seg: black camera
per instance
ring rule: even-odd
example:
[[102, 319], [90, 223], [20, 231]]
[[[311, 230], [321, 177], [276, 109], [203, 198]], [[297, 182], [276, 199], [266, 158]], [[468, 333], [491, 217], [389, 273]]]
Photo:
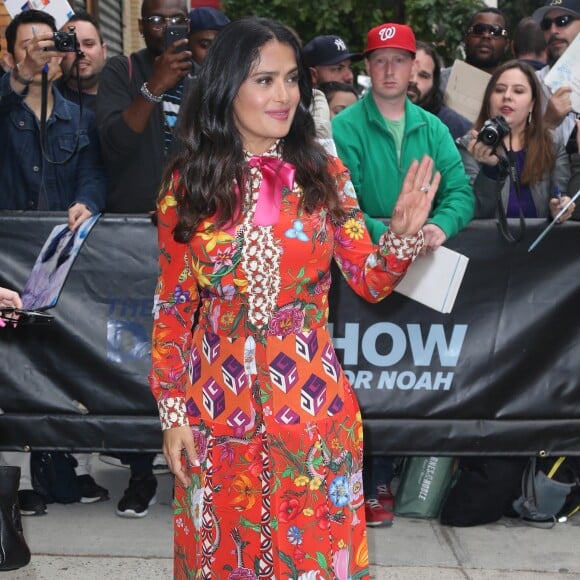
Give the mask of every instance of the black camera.
[[77, 52], [78, 44], [74, 26], [70, 26], [68, 32], [60, 31], [53, 33], [54, 50], [58, 52]]
[[494, 151], [506, 135], [510, 133], [510, 128], [503, 116], [498, 116], [491, 119], [486, 120], [483, 126], [478, 133], [477, 140], [482, 142], [486, 145], [491, 147]]

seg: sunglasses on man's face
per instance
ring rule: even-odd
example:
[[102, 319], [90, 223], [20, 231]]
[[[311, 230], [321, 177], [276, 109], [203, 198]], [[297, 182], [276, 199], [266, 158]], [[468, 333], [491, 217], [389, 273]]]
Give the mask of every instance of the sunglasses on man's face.
[[467, 30], [467, 34], [475, 36], [483, 36], [486, 32], [492, 37], [500, 38], [508, 36], [508, 32], [505, 28], [498, 25], [486, 24], [481, 23], [469, 27]]
[[540, 28], [544, 31], [550, 30], [553, 24], [558, 28], [563, 28], [568, 26], [574, 21], [578, 18], [570, 14], [564, 14], [566, 15], [561, 15], [554, 18], [550, 18], [546, 17], [540, 22]]

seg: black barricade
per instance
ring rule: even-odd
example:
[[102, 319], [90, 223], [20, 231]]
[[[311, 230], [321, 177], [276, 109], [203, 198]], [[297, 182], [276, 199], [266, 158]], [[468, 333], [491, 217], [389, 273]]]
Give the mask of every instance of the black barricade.
[[[452, 314], [441, 314], [395, 293], [376, 306], [357, 298], [336, 273], [331, 296], [334, 344], [358, 395], [364, 418], [367, 449], [390, 454], [532, 454], [540, 452], [580, 455], [580, 223], [567, 223], [555, 228], [532, 254], [526, 249], [547, 222], [530, 219], [524, 242], [511, 246], [501, 239], [494, 221], [474, 222], [447, 245], [471, 258]], [[148, 388], [151, 312], [156, 273], [156, 230], [145, 216], [105, 216], [97, 223], [75, 263], [50, 325], [30, 325], [0, 330], [0, 409], [0, 450], [24, 448], [124, 451], [159, 450], [161, 439], [155, 404]], [[14, 213], [0, 216], [0, 284], [20, 290], [51, 227], [64, 222], [63, 214]]]

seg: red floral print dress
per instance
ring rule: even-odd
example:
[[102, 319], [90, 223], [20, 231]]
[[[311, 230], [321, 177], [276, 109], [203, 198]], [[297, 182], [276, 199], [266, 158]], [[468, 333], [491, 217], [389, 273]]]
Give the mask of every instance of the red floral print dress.
[[[160, 268], [154, 311], [151, 387], [157, 400], [163, 429], [190, 425], [198, 451], [201, 467], [189, 467], [193, 482], [187, 489], [176, 483], [174, 504], [175, 578], [337, 580], [369, 578], [362, 486], [362, 425], [358, 404], [337, 360], [327, 328], [331, 260], [335, 260], [353, 290], [371, 302], [388, 296], [422, 246], [420, 237], [402, 239], [388, 231], [377, 247], [372, 245], [347, 172], [337, 159], [331, 162], [341, 200], [349, 216], [340, 224], [333, 223], [324, 207], [310, 215], [299, 208], [300, 186], [278, 186], [275, 217], [271, 225], [258, 224], [264, 164], [251, 160], [251, 179], [241, 196], [245, 214], [227, 231], [211, 231], [211, 220], [201, 225], [188, 244], [175, 243], [171, 233], [177, 222], [173, 185], [168, 188], [158, 205]], [[266, 161], [281, 163], [275, 146]], [[198, 323], [191, 328], [199, 306]]]

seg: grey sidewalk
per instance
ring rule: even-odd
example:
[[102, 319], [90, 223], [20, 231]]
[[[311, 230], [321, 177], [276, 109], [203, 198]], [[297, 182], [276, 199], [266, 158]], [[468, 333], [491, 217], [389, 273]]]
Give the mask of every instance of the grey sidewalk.
[[[47, 516], [24, 518], [25, 533], [33, 554], [31, 565], [18, 571], [0, 573], [0, 580], [100, 580], [104, 579], [135, 580], [162, 580], [172, 578], [171, 493], [172, 478], [168, 475], [159, 476], [158, 503], [151, 507], [147, 518], [132, 520], [115, 516], [116, 504], [128, 482], [129, 470], [109, 466], [96, 459], [94, 476], [111, 491], [111, 501], [89, 505], [50, 505]], [[437, 522], [397, 518], [392, 529], [369, 529], [369, 545], [373, 578], [395, 580], [491, 580], [580, 579], [580, 515], [577, 519], [549, 530], [534, 528], [504, 519], [498, 524], [468, 528], [452, 528], [439, 526]]]

